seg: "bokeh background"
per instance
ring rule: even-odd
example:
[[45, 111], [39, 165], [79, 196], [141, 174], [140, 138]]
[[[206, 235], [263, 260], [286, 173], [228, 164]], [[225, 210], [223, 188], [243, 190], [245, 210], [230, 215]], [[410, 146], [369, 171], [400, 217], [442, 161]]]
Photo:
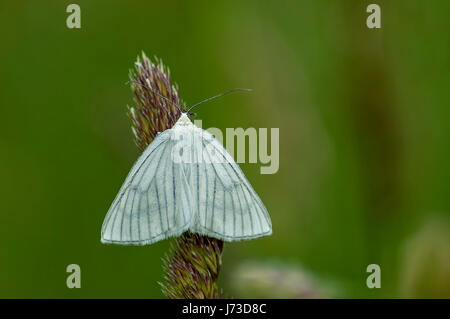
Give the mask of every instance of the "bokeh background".
[[[138, 153], [126, 114], [126, 105], [132, 103], [131, 91], [125, 82], [139, 52], [156, 55], [168, 65], [185, 101], [192, 103], [233, 87], [251, 87], [254, 93], [231, 95], [198, 108], [197, 113], [205, 127], [280, 127], [280, 170], [275, 175], [260, 175], [260, 164], [240, 165], [267, 206], [273, 221], [273, 236], [252, 241], [226, 244], [220, 283], [227, 295], [236, 297], [437, 298], [450, 298], [450, 124], [450, 1], [431, 0], [361, 1], [354, 0], [286, 1], [159, 1], [77, 0], [81, 8], [81, 29], [66, 28], [68, 1], [0, 1], [0, 298], [163, 298], [157, 282], [162, 280], [161, 258], [167, 250], [170, 240], [143, 247], [106, 246], [99, 242], [101, 224], [109, 206]], [[374, 1], [382, 7], [382, 29], [366, 28], [366, 6]], [[82, 289], [66, 288], [66, 266], [73, 263], [81, 265]], [[382, 288], [368, 290], [366, 266], [380, 264]]]

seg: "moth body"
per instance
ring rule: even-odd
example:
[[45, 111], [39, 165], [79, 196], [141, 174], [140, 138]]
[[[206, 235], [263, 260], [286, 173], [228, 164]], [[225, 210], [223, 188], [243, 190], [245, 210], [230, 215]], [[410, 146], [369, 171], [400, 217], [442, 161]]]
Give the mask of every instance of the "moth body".
[[134, 164], [112, 204], [103, 223], [101, 235], [101, 242], [128, 245], [145, 245], [170, 237], [177, 236], [186, 231], [197, 233], [227, 241], [235, 241], [266, 236], [272, 233], [271, 221], [267, 210], [239, 167], [223, 147], [210, 133], [197, 127], [191, 122], [186, 113], [183, 113], [172, 128], [158, 134]]

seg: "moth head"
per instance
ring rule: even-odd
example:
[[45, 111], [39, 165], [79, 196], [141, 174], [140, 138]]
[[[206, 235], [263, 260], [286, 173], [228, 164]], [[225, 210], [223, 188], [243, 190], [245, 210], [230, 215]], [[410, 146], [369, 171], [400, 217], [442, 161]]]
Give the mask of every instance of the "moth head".
[[192, 123], [189, 118], [187, 113], [182, 113], [176, 124], [185, 125]]

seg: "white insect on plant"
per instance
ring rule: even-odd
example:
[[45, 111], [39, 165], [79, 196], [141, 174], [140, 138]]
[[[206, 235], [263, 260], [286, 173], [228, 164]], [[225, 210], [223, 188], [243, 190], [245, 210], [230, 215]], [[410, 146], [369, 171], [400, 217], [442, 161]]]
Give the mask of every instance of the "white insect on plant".
[[224, 297], [218, 285], [224, 242], [261, 237], [271, 233], [271, 221], [266, 209], [238, 166], [218, 141], [207, 132], [193, 125], [188, 116], [190, 110], [200, 104], [231, 92], [244, 89], [234, 89], [196, 104], [188, 109], [180, 98], [177, 85], [172, 82], [169, 70], [157, 57], [155, 64], [142, 52], [129, 75], [134, 104], [128, 108], [136, 143], [142, 154], [134, 165], [109, 210], [102, 226], [101, 242], [125, 245], [145, 245], [173, 236], [177, 236], [171, 243], [169, 250], [163, 259], [164, 282], [160, 283], [163, 294], [168, 298], [208, 299]]
[[237, 241], [270, 235], [272, 230], [270, 217], [264, 205], [237, 164], [225, 149], [210, 133], [195, 126], [188, 117], [190, 110], [202, 103], [235, 91], [244, 89], [234, 89], [196, 104], [184, 112], [179, 108], [181, 115], [173, 127], [157, 134], [133, 166], [105, 218], [102, 228], [101, 242], [128, 245], [146, 245], [174, 236], [178, 236], [187, 231], [227, 241]]

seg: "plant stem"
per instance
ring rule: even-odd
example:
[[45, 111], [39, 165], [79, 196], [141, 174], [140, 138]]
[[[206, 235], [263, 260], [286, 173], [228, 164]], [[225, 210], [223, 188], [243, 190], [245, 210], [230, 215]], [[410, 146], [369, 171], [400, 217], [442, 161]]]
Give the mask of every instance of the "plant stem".
[[[217, 298], [221, 296], [217, 283], [221, 265], [221, 256], [223, 248], [223, 241], [205, 236], [187, 232], [176, 238], [163, 262], [165, 284], [161, 282], [162, 292], [167, 298], [176, 299], [186, 298], [195, 299], [206, 299]], [[155, 64], [143, 54], [137, 60], [135, 69], [130, 71], [130, 83], [135, 105], [128, 108], [130, 117], [132, 121], [132, 128], [138, 148], [142, 151], [152, 142], [157, 133], [172, 128], [182, 112], [176, 106], [185, 106], [178, 94], [178, 87], [171, 82], [170, 73], [160, 60], [156, 59]]]
[[187, 232], [180, 236], [171, 247], [169, 255], [164, 260], [164, 268], [166, 272], [165, 279], [165, 284], [161, 284], [164, 295], [168, 298], [175, 299], [179, 299], [183, 298], [190, 299], [212, 299], [220, 297], [217, 281], [221, 265], [221, 255], [223, 247], [223, 241], [205, 236]]

